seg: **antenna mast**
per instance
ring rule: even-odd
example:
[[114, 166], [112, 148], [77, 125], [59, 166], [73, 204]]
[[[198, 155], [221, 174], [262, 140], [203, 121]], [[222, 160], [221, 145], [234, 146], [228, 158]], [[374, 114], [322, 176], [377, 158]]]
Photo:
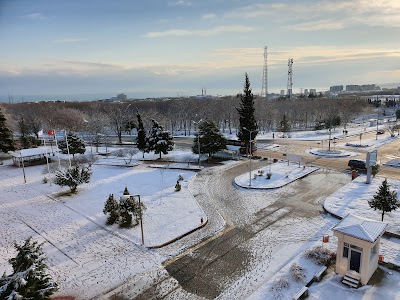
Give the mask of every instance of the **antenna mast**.
[[268, 96], [268, 59], [267, 61], [268, 53], [268, 48], [269, 47], [265, 46], [264, 51], [264, 58], [263, 73], [262, 84], [261, 97], [264, 97], [266, 100]]
[[292, 78], [293, 71], [292, 73], [293, 58], [289, 58], [288, 61], [288, 74], [287, 91], [287, 95], [289, 99], [292, 99], [292, 89], [293, 85]]

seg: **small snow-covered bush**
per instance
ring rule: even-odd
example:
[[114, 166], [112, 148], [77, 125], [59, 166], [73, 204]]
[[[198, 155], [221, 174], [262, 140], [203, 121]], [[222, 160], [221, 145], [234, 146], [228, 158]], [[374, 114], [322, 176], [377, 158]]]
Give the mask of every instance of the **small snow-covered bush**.
[[274, 298], [277, 299], [282, 299], [282, 290], [289, 287], [289, 282], [287, 278], [283, 276], [282, 276], [274, 280], [273, 286], [269, 289], [274, 293]]
[[303, 256], [308, 259], [312, 260], [314, 262], [319, 265], [330, 265], [335, 256], [335, 252], [322, 246], [316, 246], [311, 249], [306, 250]]
[[48, 181], [47, 177], [44, 177], [42, 180], [43, 184], [46, 184]]
[[292, 277], [295, 281], [302, 281], [305, 277], [305, 269], [297, 264], [298, 263], [293, 263], [291, 267], [290, 268], [290, 273]]
[[179, 182], [179, 180], [178, 180], [175, 186], [175, 191], [177, 191], [177, 192], [181, 190], [181, 186]]
[[178, 181], [183, 181], [184, 179], [185, 178], [181, 175], [178, 176]]
[[119, 149], [115, 151], [112, 153], [112, 154], [117, 157], [124, 157], [125, 155], [125, 151], [123, 149]]
[[91, 172], [86, 167], [77, 165], [77, 166], [72, 167], [65, 170], [59, 170], [55, 172], [55, 174], [54, 183], [61, 186], [68, 186], [71, 190], [71, 192], [75, 192], [77, 188], [78, 185], [89, 182], [91, 176]]

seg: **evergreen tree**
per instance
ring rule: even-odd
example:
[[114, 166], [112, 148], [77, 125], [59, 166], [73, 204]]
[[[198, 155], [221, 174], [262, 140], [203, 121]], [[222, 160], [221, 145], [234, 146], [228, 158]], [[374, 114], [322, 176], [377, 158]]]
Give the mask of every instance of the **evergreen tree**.
[[77, 165], [63, 171], [59, 170], [55, 172], [55, 176], [54, 183], [61, 186], [68, 186], [71, 190], [71, 192], [75, 192], [77, 188], [77, 186], [83, 183], [88, 183], [90, 179], [91, 175], [91, 173], [87, 167], [86, 169], [83, 165], [81, 169], [79, 165]]
[[130, 195], [130, 193], [128, 189], [127, 188], [126, 186], [123, 193], [123, 195]]
[[8, 151], [12, 151], [15, 150], [13, 143], [11, 130], [7, 127], [6, 120], [6, 119], [0, 108], [0, 151], [7, 153]]
[[[255, 140], [258, 133], [257, 128], [258, 130], [257, 123], [255, 117], [254, 98], [250, 86], [250, 82], [247, 73], [245, 75], [245, 82], [243, 92], [243, 94], [238, 95], [241, 101], [240, 103], [240, 107], [236, 108], [239, 114], [239, 130], [237, 134], [239, 140], [245, 143], [247, 149], [249, 149], [249, 143], [250, 139]], [[251, 137], [250, 134], [250, 130], [251, 132]]]
[[110, 225], [114, 224], [118, 219], [119, 217], [119, 205], [115, 198], [113, 194], [110, 194], [105, 204], [103, 211], [104, 214], [109, 214], [108, 218], [107, 219], [107, 224]]
[[146, 139], [147, 141], [146, 135], [146, 131], [145, 133], [143, 122], [140, 115], [138, 111], [137, 112], [137, 114], [136, 112], [138, 124], [137, 131], [137, 146], [140, 151], [142, 151], [143, 155], [143, 159], [144, 158], [144, 154], [148, 148], [147, 145]]
[[18, 122], [18, 127], [20, 135], [19, 139], [21, 143], [21, 145], [23, 149], [27, 149], [31, 147], [32, 143], [31, 142], [30, 136], [29, 136], [31, 132], [30, 132], [28, 124], [25, 122], [24, 118], [21, 118]]
[[214, 153], [226, 148], [226, 140], [222, 134], [220, 134], [219, 130], [215, 123], [211, 121], [206, 120], [201, 122], [200, 122], [198, 126], [198, 130], [193, 141], [192, 152], [198, 155], [198, 141], [200, 144], [200, 153], [207, 153], [210, 157]]
[[173, 144], [174, 146], [173, 138], [170, 132], [165, 130], [164, 129], [157, 121], [153, 120], [152, 119], [153, 124], [151, 132], [149, 138], [147, 139], [148, 149], [147, 147], [147, 152], [152, 151], [156, 154], [160, 154], [160, 159], [161, 157], [161, 153], [165, 154], [166, 155], [169, 151], [173, 150]]
[[13, 271], [12, 275], [7, 276], [4, 274], [0, 279], [0, 299], [6, 299], [13, 300], [26, 299], [45, 300], [50, 299], [51, 295], [58, 289], [57, 285], [47, 273], [47, 267], [44, 262], [46, 259], [42, 250], [42, 245], [32, 241], [30, 236], [22, 245], [13, 244], [17, 251], [17, 256], [9, 260], [10, 264], [12, 265]]
[[123, 227], [128, 227], [132, 225], [132, 221], [134, 216], [135, 223], [133, 224], [134, 226], [138, 224], [140, 219], [141, 211], [141, 210], [145, 209], [145, 206], [141, 203], [140, 208], [139, 206], [139, 202], [132, 196], [128, 197], [121, 197], [119, 205], [120, 219], [120, 226]]
[[[67, 140], [69, 149], [69, 153], [73, 155], [73, 158], [76, 153], [80, 154], [84, 154], [86, 149], [83, 140], [75, 135], [71, 133], [70, 132], [67, 136]], [[64, 154], [68, 154], [67, 144], [65, 140], [58, 142], [58, 146], [62, 153]]]
[[386, 178], [382, 183], [382, 184], [379, 188], [378, 192], [373, 197], [373, 199], [368, 201], [369, 206], [375, 210], [381, 210], [382, 212], [382, 220], [383, 222], [385, 212], [390, 212], [400, 207], [400, 202], [397, 198], [397, 193], [394, 191], [390, 191], [389, 186]]
[[287, 119], [286, 114], [283, 114], [282, 120], [280, 122], [280, 131], [282, 131], [284, 133], [290, 131], [290, 125]]

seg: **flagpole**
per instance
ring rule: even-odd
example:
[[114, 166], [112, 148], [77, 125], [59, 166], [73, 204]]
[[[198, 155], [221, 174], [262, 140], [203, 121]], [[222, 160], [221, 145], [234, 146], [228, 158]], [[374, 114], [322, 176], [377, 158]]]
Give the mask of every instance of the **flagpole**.
[[57, 154], [59, 166], [59, 170], [61, 170], [60, 157], [60, 153], [58, 152], [60, 152], [58, 148], [57, 138], [56, 137], [56, 132], [54, 128], [53, 131], [55, 141], [56, 147], [58, 150], [57, 149]]
[[70, 156], [69, 147], [68, 143], [66, 130], [64, 130], [65, 134], [66, 143], [68, 156], [69, 162], [70, 169], [72, 167], [71, 162]]
[[[46, 159], [48, 171], [48, 174], [50, 174], [49, 161], [48, 156], [49, 152], [48, 154], [48, 149], [46, 148], [45, 139], [43, 139], [44, 146], [46, 150]], [[50, 183], [51, 185], [51, 181], [50, 179]]]

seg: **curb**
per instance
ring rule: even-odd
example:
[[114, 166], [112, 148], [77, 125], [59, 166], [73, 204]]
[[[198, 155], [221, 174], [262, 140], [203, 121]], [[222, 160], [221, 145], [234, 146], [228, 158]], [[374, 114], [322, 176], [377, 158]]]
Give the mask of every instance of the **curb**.
[[183, 234], [182, 235], [175, 238], [171, 240], [160, 245], [152, 246], [145, 246], [146, 248], [151, 249], [156, 249], [161, 248], [174, 242], [202, 228], [208, 223], [208, 219], [206, 219], [204, 223], [199, 226], [191, 230], [190, 231]]
[[315, 167], [318, 168], [306, 174], [296, 178], [293, 180], [289, 182], [283, 184], [279, 186], [269, 187], [256, 187], [242, 186], [237, 183], [235, 182], [237, 181], [233, 180], [234, 184], [238, 187], [239, 187], [252, 190], [271, 190], [280, 188], [289, 184], [295, 181], [303, 178], [321, 169], [320, 167]]
[[[324, 204], [322, 204], [322, 209], [323, 207], [324, 212], [328, 213], [335, 218], [341, 220], [344, 218], [331, 212], [325, 208]], [[385, 235], [390, 236], [388, 237], [392, 237], [399, 238], [400, 240], [400, 234], [394, 233], [389, 231], [385, 231], [384, 234]]]

